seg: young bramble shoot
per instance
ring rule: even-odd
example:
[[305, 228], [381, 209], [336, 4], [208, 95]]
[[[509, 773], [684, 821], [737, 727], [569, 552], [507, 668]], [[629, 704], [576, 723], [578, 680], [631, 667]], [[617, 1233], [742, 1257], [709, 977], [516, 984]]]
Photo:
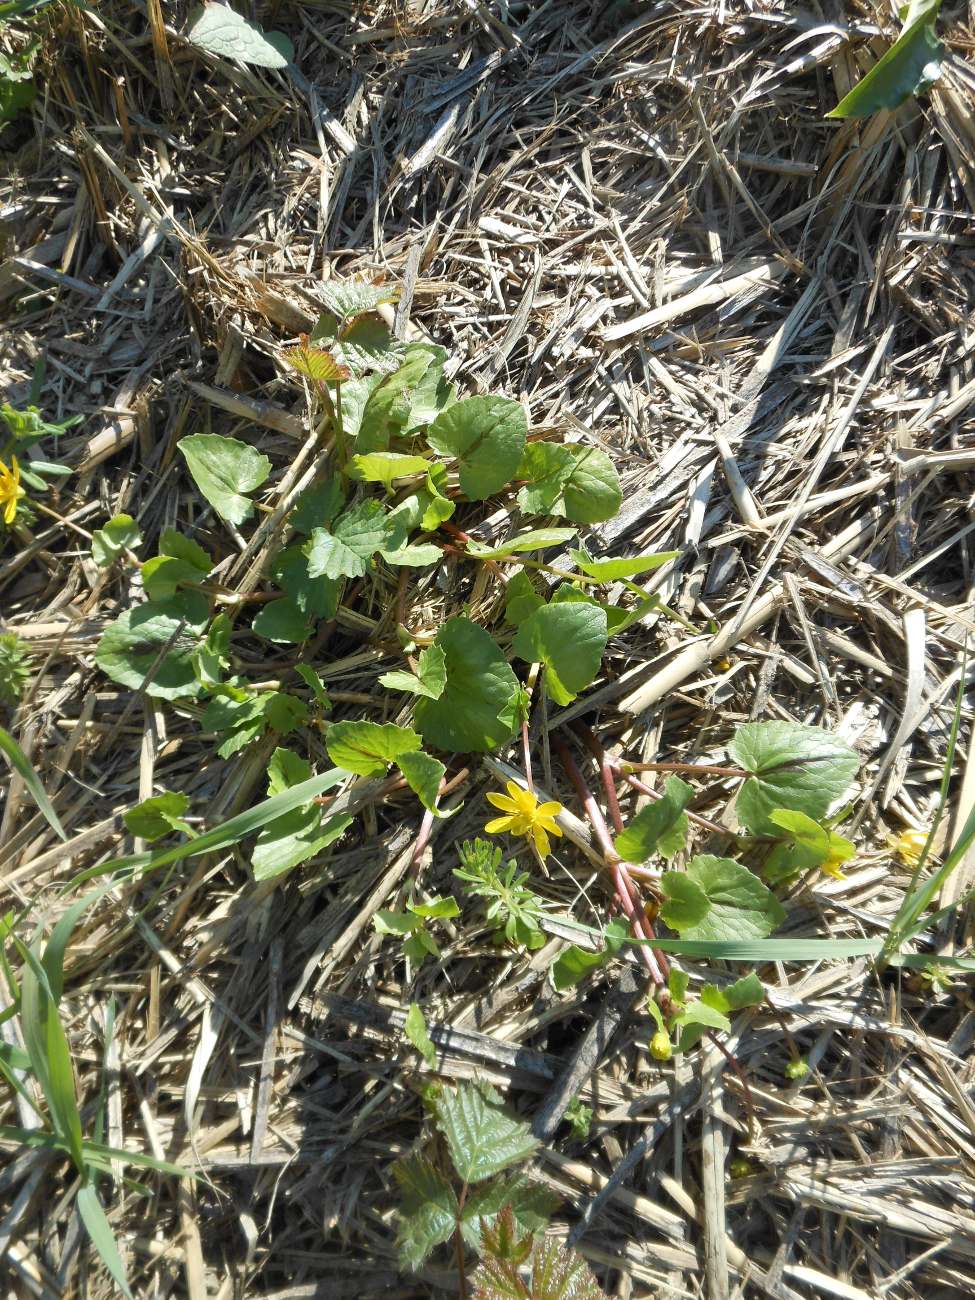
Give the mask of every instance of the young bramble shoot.
[[485, 829], [490, 834], [506, 832], [529, 839], [542, 859], [551, 853], [550, 836], [561, 837], [563, 833], [554, 818], [563, 812], [563, 806], [556, 801], [539, 803], [538, 797], [534, 792], [523, 789], [513, 780], [506, 783], [507, 796], [491, 791], [486, 796], [489, 802], [506, 814], [486, 822]]

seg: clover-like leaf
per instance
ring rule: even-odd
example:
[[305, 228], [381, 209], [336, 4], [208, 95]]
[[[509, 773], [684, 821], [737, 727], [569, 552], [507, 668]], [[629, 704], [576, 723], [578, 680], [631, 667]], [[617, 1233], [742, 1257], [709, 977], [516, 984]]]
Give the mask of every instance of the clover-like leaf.
[[246, 494], [255, 490], [267, 479], [271, 466], [269, 458], [241, 440], [211, 434], [197, 434], [182, 438], [177, 445], [199, 490], [221, 518], [236, 527], [253, 513], [253, 506]]
[[331, 724], [326, 734], [326, 747], [333, 763], [347, 771], [364, 776], [381, 776], [390, 764], [397, 761], [400, 757], [421, 747], [420, 737], [412, 729], [391, 724], [378, 724], [366, 721], [344, 721]]
[[205, 52], [251, 65], [276, 69], [285, 68], [294, 60], [294, 48], [288, 37], [278, 31], [266, 32], [259, 26], [226, 5], [210, 3], [196, 12], [187, 34], [187, 39]]
[[518, 725], [522, 703], [522, 690], [510, 666], [489, 633], [466, 618], [458, 617], [447, 621], [440, 629], [435, 642], [446, 658], [447, 684], [438, 699], [421, 698], [416, 705], [414, 719], [416, 727], [427, 743], [451, 752], [485, 752], [498, 748], [513, 736]]
[[426, 435], [429, 445], [440, 454], [457, 460], [461, 490], [472, 500], [483, 500], [505, 487], [514, 476], [524, 451], [527, 432], [527, 421], [521, 403], [501, 397], [475, 396], [458, 402], [442, 411], [428, 428]]
[[566, 705], [597, 677], [608, 637], [606, 612], [587, 600], [582, 602], [554, 603], [538, 608], [520, 624], [513, 643], [515, 654], [529, 662], [541, 662], [546, 668], [545, 682], [549, 694], [558, 705]]
[[732, 757], [750, 775], [738, 793], [735, 810], [742, 825], [755, 834], [777, 834], [778, 829], [769, 814], [779, 808], [802, 812], [815, 821], [821, 818], [848, 790], [859, 765], [856, 753], [839, 738], [821, 729], [788, 722], [747, 723], [739, 727], [728, 749]]

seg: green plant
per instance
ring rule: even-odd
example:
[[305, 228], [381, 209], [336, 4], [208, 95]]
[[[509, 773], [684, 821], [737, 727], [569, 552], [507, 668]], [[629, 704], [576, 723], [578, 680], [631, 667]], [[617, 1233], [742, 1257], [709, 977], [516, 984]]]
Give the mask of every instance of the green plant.
[[470, 893], [486, 900], [485, 919], [494, 930], [499, 942], [504, 941], [534, 950], [543, 946], [546, 938], [538, 925], [547, 905], [527, 883], [530, 879], [529, 872], [519, 872], [516, 862], [512, 861], [501, 869], [501, 850], [484, 840], [478, 839], [472, 842], [466, 840], [459, 850], [461, 866], [452, 873], [467, 884]]
[[403, 955], [419, 966], [429, 956], [440, 957], [440, 949], [429, 929], [429, 921], [451, 919], [461, 913], [455, 898], [449, 897], [443, 898], [436, 897], [425, 903], [407, 901], [405, 911], [379, 910], [373, 919], [374, 927], [379, 934], [396, 935], [403, 939]]
[[587, 1106], [577, 1097], [572, 1100], [566, 1110], [563, 1118], [570, 1126], [572, 1137], [576, 1140], [581, 1141], [589, 1135], [593, 1114], [591, 1107]]
[[[526, 1123], [505, 1108], [498, 1093], [485, 1083], [428, 1089], [425, 1099], [440, 1141], [428, 1143], [429, 1154], [414, 1154], [392, 1165], [401, 1196], [397, 1242], [404, 1267], [417, 1271], [435, 1248], [452, 1241], [461, 1295], [468, 1296], [467, 1250], [475, 1252], [483, 1261], [471, 1280], [477, 1297], [536, 1297], [540, 1300], [566, 1300], [601, 1296], [589, 1271], [575, 1252], [565, 1251], [554, 1242], [533, 1246], [533, 1236], [543, 1230], [559, 1199], [521, 1173], [505, 1172], [526, 1161], [539, 1146]], [[526, 1264], [533, 1271], [530, 1291], [520, 1276]]]
[[827, 116], [835, 118], [863, 118], [883, 109], [895, 109], [911, 96], [926, 90], [940, 77], [944, 46], [934, 32], [942, 0], [911, 0], [900, 10], [903, 24], [901, 34], [881, 58]]
[[6, 705], [12, 708], [19, 704], [31, 676], [30, 653], [27, 645], [15, 632], [0, 634], [0, 704]]

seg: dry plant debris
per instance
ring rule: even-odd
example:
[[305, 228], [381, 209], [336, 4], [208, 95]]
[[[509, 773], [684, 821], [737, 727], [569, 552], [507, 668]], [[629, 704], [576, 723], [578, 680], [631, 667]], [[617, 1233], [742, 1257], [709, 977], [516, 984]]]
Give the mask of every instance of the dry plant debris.
[[[663, 1063], [650, 1054], [656, 1024], [616, 965], [556, 994], [547, 972], [606, 902], [583, 809], [554, 741], [595, 728], [612, 758], [720, 767], [734, 729], [755, 719], [819, 725], [854, 747], [861, 761], [843, 879], [807, 881], [786, 897], [788, 941], [883, 939], [900, 909], [917, 861], [917, 834], [933, 825], [958, 699], [962, 717], [935, 855], [945, 860], [975, 805], [967, 649], [973, 627], [974, 376], [970, 333], [975, 207], [972, 29], [967, 6], [945, 2], [939, 24], [946, 59], [931, 93], [857, 121], [825, 118], [901, 30], [893, 7], [862, 1], [799, 10], [772, 0], [636, 3], [280, 3], [257, 6], [263, 27], [287, 33], [295, 58], [287, 68], [245, 66], [193, 48], [184, 3], [47, 8], [34, 103], [3, 129], [0, 381], [12, 408], [41, 407], [72, 474], [54, 478], [0, 550], [0, 629], [12, 681], [32, 668], [26, 696], [4, 723], [30, 758], [68, 838], [62, 844], [18, 775], [4, 786], [0, 838], [4, 910], [50, 929], [67, 911], [71, 879], [145, 846], [123, 815], [165, 790], [189, 799], [157, 814], [212, 828], [261, 802], [273, 739], [220, 758], [190, 712], [108, 680], [93, 658], [104, 628], [141, 597], [139, 569], [95, 562], [131, 547], [136, 532], [105, 533], [109, 519], [128, 514], [149, 556], [167, 528], [205, 544], [224, 591], [260, 595], [279, 528], [318, 452], [305, 398], [281, 355], [316, 324], [326, 286], [366, 280], [400, 287], [398, 302], [380, 306], [400, 340], [445, 346], [460, 390], [518, 399], [535, 434], [609, 452], [623, 481], [623, 511], [588, 531], [592, 557], [678, 553], [639, 582], [685, 621], [650, 612], [609, 645], [597, 683], [567, 705], [539, 702], [530, 733], [538, 787], [568, 810], [543, 870], [524, 848], [519, 863], [545, 901], [542, 947], [501, 946], [452, 871], [490, 813], [483, 794], [524, 772], [520, 749], [467, 768], [418, 856], [419, 805], [400, 791], [368, 807], [355, 832], [281, 880], [258, 881], [238, 843], [108, 890], [83, 914], [68, 949], [62, 1010], [86, 1133], [98, 1119], [107, 1145], [180, 1163], [196, 1181], [111, 1165], [109, 1215], [135, 1295], [291, 1298], [428, 1294], [457, 1284], [444, 1261], [399, 1271], [392, 1164], [417, 1148], [425, 1075], [492, 1084], [537, 1126], [533, 1174], [562, 1199], [554, 1220], [612, 1295], [940, 1300], [970, 1295], [975, 1246], [974, 1006], [963, 974], [878, 968], [865, 958], [759, 965], [769, 1001], [738, 1016], [721, 1043]], [[80, 1227], [76, 1174], [47, 1150], [5, 1147], [0, 1172], [0, 1275], [10, 1296], [111, 1296], [116, 1288]], [[319, 672], [339, 718], [373, 702], [396, 617], [396, 587], [373, 575], [301, 653]], [[196, 433], [245, 440], [271, 464], [246, 533], [207, 505], [176, 446]], [[469, 924], [438, 920], [439, 957], [410, 972], [373, 923], [420, 883], [425, 899], [458, 896]], [[925, 950], [947, 960], [967, 952], [974, 858], [967, 854], [942, 890]], [[408, 613], [417, 631], [466, 604], [498, 617], [496, 589], [425, 586]], [[275, 682], [295, 664], [295, 650], [244, 636], [238, 649], [250, 680]], [[410, 1004], [421, 1006], [435, 1064], [424, 1065], [403, 1033]], [[36, 1128], [29, 1100], [4, 1088], [0, 1124]], [[593, 1112], [583, 1138], [556, 1121], [576, 1096]], [[695, 802], [699, 833], [721, 834], [722, 806]], [[680, 958], [694, 989], [714, 977], [715, 963]], [[501, 509], [483, 539], [506, 536]]]

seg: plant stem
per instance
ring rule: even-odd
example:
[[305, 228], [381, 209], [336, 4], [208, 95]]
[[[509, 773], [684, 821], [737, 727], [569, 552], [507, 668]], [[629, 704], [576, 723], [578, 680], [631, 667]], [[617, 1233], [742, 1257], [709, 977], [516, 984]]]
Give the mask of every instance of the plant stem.
[[711, 775], [738, 778], [746, 778], [749, 774], [745, 770], [731, 767], [678, 763], [632, 762], [628, 760], [607, 760], [623, 775], [645, 771], [682, 773], [701, 775]]
[[465, 1182], [458, 1199], [458, 1219], [454, 1234], [455, 1259], [457, 1264], [460, 1300], [468, 1300], [468, 1293], [464, 1258], [463, 1239], [461, 1231], [460, 1221], [468, 1190], [468, 1186]]

